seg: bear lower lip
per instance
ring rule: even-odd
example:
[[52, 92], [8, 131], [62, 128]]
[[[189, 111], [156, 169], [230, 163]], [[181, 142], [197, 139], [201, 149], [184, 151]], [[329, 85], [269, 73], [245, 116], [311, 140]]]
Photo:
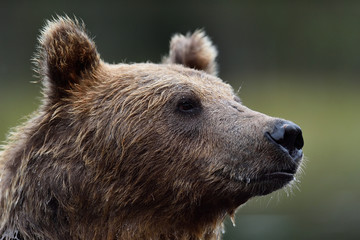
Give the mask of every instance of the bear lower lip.
[[284, 183], [292, 181], [294, 178], [295, 172], [291, 171], [277, 171], [279, 172], [274, 172], [265, 174], [260, 176], [246, 181], [246, 183], [254, 183], [269, 182], [273, 181], [284, 182]]
[[293, 170], [285, 170], [270, 172], [260, 174], [256, 176], [251, 177], [241, 176], [241, 175], [237, 177], [231, 177], [228, 175], [221, 172], [217, 172], [216, 175], [227, 178], [231, 179], [232, 181], [239, 182], [246, 184], [253, 184], [277, 182], [282, 182], [286, 184], [286, 183], [291, 181], [295, 179], [296, 169], [295, 167]]
[[294, 173], [284, 172], [275, 172], [273, 173], [267, 174], [262, 177], [265, 180], [279, 180], [290, 181], [294, 179]]
[[285, 172], [281, 171], [277, 171], [279, 172], [273, 172], [262, 175], [253, 179], [252, 178], [250, 182], [245, 185], [251, 184], [252, 185], [251, 190], [251, 194], [254, 196], [263, 196], [282, 188], [285, 186], [295, 178], [295, 173], [290, 172], [286, 171]]

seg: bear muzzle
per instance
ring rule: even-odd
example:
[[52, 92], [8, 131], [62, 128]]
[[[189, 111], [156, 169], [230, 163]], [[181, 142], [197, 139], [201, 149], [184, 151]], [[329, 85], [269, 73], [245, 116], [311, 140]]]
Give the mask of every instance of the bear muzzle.
[[260, 195], [265, 195], [270, 193], [285, 186], [290, 182], [294, 180], [302, 161], [303, 155], [302, 149], [304, 145], [304, 142], [301, 128], [292, 122], [280, 119], [275, 119], [275, 121], [271, 120], [271, 121], [263, 135], [267, 143], [264, 143], [264, 148], [267, 153], [271, 152], [271, 155], [264, 159], [273, 159], [269, 161], [263, 162], [264, 166], [263, 169], [259, 170], [255, 173], [250, 171], [247, 174], [241, 173], [241, 177], [237, 179], [240, 183], [248, 185], [251, 184], [251, 193], [253, 196]]

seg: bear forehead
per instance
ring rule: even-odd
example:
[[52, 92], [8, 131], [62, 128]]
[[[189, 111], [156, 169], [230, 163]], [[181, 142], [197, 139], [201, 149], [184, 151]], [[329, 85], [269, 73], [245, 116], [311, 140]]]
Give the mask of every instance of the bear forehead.
[[219, 78], [202, 71], [197, 70], [184, 67], [182, 65], [170, 64], [137, 63], [136, 63], [132, 64], [104, 64], [101, 71], [104, 78], [112, 84], [127, 85], [132, 85], [140, 88], [145, 86], [149, 90], [167, 89], [176, 93], [182, 93], [191, 92], [205, 98], [228, 99], [233, 100], [235, 95], [231, 86], [223, 81]]

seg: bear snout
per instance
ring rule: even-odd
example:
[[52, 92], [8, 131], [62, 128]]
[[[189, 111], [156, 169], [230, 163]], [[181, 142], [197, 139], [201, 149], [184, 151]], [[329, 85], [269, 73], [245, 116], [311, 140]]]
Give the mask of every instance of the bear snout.
[[276, 122], [272, 132], [266, 132], [265, 135], [270, 142], [271, 142], [283, 151], [289, 154], [292, 159], [296, 162], [299, 162], [303, 156], [302, 149], [304, 145], [304, 141], [302, 135], [302, 131], [300, 127], [292, 122], [283, 120]]

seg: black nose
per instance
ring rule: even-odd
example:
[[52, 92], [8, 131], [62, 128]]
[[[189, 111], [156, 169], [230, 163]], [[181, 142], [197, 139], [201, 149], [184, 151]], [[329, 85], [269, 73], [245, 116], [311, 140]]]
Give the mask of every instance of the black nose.
[[293, 157], [295, 157], [300, 154], [300, 150], [303, 148], [304, 144], [304, 140], [303, 140], [301, 128], [295, 124], [289, 121], [281, 121], [276, 124], [275, 127], [271, 133], [268, 133], [268, 135], [272, 141], [281, 146]]

